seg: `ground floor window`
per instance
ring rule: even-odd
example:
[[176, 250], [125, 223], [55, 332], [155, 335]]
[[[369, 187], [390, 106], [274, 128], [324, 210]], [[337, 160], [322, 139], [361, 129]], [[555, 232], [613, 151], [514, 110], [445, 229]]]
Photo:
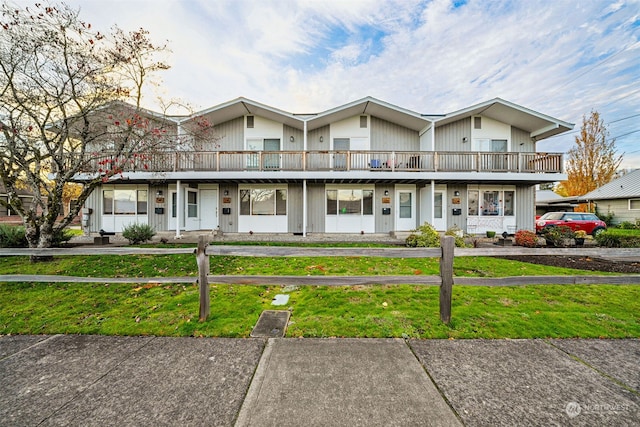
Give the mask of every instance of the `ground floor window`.
[[356, 215], [360, 216], [369, 215], [373, 215], [373, 197], [374, 193], [373, 189], [351, 188], [345, 188], [341, 189], [326, 189], [326, 212], [328, 216]]
[[468, 192], [468, 216], [514, 216], [515, 198], [515, 190], [491, 189], [470, 189]]
[[135, 187], [121, 188], [103, 189], [102, 196], [103, 214], [108, 215], [146, 215], [148, 207], [148, 193], [147, 189], [139, 189]]
[[245, 216], [262, 216], [266, 215], [275, 216], [282, 216], [287, 215], [287, 188], [246, 188], [240, 190], [240, 215]]

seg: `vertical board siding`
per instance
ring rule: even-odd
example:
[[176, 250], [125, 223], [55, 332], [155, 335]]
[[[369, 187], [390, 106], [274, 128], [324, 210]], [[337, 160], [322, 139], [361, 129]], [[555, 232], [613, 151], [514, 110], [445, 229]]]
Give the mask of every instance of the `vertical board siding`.
[[[471, 117], [438, 127], [435, 130], [435, 137], [436, 141], [435, 146], [435, 151], [471, 151]], [[467, 138], [467, 142], [463, 142], [463, 138]]]
[[[302, 151], [304, 148], [304, 142], [303, 138], [304, 134], [304, 131], [284, 124], [283, 127], [283, 141], [281, 147], [281, 151]], [[291, 136], [295, 137], [294, 138], [294, 142], [289, 141]]]
[[[307, 143], [307, 147], [309, 151], [316, 151], [329, 150], [330, 146], [329, 133], [330, 129], [329, 125], [328, 125], [309, 131], [308, 130]], [[320, 137], [323, 137], [323, 142], [320, 142]]]
[[535, 231], [535, 186], [519, 185], [516, 188], [516, 222], [517, 230], [528, 230]]
[[210, 142], [203, 150], [206, 151], [237, 151], [244, 150], [244, 117], [239, 117], [239, 118], [224, 122], [215, 126], [215, 135], [220, 138], [215, 146]]
[[523, 130], [513, 127], [511, 129], [511, 152], [535, 152], [535, 144], [532, 140], [529, 133]]
[[90, 216], [89, 231], [93, 233], [94, 232], [98, 232], [102, 227], [101, 219], [102, 213], [101, 203], [102, 193], [102, 187], [98, 187], [92, 192], [85, 202], [84, 206], [87, 208], [92, 209], [92, 213]]
[[308, 184], [307, 187], [308, 194], [307, 199], [308, 203], [307, 218], [307, 232], [314, 233], [323, 233], [325, 230], [324, 216], [325, 210], [324, 202], [325, 204], [324, 184]]
[[[156, 231], [168, 231], [168, 219], [170, 214], [171, 202], [167, 185], [158, 185], [156, 186], [150, 185], [148, 189], [148, 224]], [[162, 204], [156, 204], [156, 195], [158, 191], [162, 191], [165, 202]], [[164, 214], [155, 214], [155, 207], [160, 207], [164, 208]]]
[[398, 151], [420, 151], [420, 138], [418, 132], [398, 125], [372, 116], [371, 119], [371, 151], [393, 150]]
[[[375, 185], [374, 196], [375, 197], [374, 204], [375, 230], [376, 233], [388, 233], [394, 230], [394, 216], [393, 204], [394, 188], [393, 184], [384, 183]], [[391, 208], [391, 215], [382, 215], [382, 208]], [[382, 203], [382, 199], [386, 197], [391, 198], [391, 203]], [[384, 195], [385, 190], [390, 192], [388, 197]], [[418, 207], [417, 212], [419, 212], [419, 204]]]
[[302, 183], [288, 183], [287, 198], [288, 205], [287, 209], [288, 223], [288, 232], [293, 233], [301, 233], [303, 230], [303, 188]]
[[[234, 233], [238, 232], [239, 200], [238, 184], [229, 182], [221, 182], [219, 188], [219, 196], [220, 200], [219, 209], [219, 220], [220, 228], [222, 232]], [[222, 210], [224, 208], [231, 208], [231, 214], [227, 215], [223, 215]], [[229, 198], [231, 202], [227, 204], [223, 203], [225, 198]], [[224, 195], [225, 190], [228, 191], [228, 196]]]

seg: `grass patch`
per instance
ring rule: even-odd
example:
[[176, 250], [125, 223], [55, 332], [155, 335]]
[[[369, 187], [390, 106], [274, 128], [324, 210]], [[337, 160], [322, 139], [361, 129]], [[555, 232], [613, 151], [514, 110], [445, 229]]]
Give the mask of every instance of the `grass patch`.
[[[454, 286], [451, 324], [445, 325], [439, 321], [438, 287], [407, 285], [377, 286], [326, 287], [306, 286], [290, 292], [290, 302], [286, 308], [292, 312], [288, 337], [401, 337], [424, 338], [487, 338], [604, 337], [617, 338], [640, 337], [640, 286], [577, 285], [545, 285], [514, 287], [492, 287]], [[0, 283], [0, 334], [78, 334], [248, 337], [262, 310], [275, 308], [270, 304], [276, 294], [285, 292], [281, 286], [218, 285], [211, 287], [211, 317], [205, 322], [198, 322], [199, 295], [197, 285], [147, 283], [143, 284]], [[211, 274], [227, 275], [356, 275], [373, 276], [396, 275], [439, 275], [438, 258], [417, 259], [358, 257], [303, 257], [279, 258], [211, 256]], [[59, 256], [50, 262], [33, 264], [24, 256], [0, 257], [0, 274], [46, 274], [94, 277], [144, 277], [197, 276], [195, 256], [191, 254], [158, 255]], [[457, 257], [454, 261], [454, 276], [489, 277], [551, 275], [599, 275], [605, 273], [546, 266], [488, 257]]]
[[[287, 335], [291, 337], [400, 337], [423, 338], [596, 338], [600, 337], [621, 338], [640, 337], [640, 288], [636, 286], [586, 285], [541, 285], [518, 287], [488, 287], [454, 286], [451, 325], [443, 325], [438, 318], [438, 287], [395, 285], [388, 286], [317, 287], [306, 286], [291, 292], [288, 308], [293, 313]], [[218, 285], [211, 288], [211, 317], [205, 322], [198, 322], [198, 289], [196, 285], [154, 284], [82, 284], [0, 283], [0, 334], [77, 334], [183, 336], [248, 337], [262, 310], [275, 308], [270, 304], [276, 294], [284, 292], [281, 286], [252, 286]]]
[[[439, 275], [439, 258], [433, 258], [328, 257], [258, 257], [212, 256], [210, 260], [210, 272], [215, 275], [363, 275], [368, 276], [385, 275]], [[197, 268], [195, 256], [191, 254], [177, 254], [173, 255], [143, 255], [59, 256], [48, 262], [31, 264], [27, 256], [0, 257], [0, 274], [68, 275], [86, 277], [152, 277], [197, 276]], [[603, 275], [607, 273], [547, 266], [489, 257], [456, 257], [454, 261], [454, 275], [472, 277], [499, 277], [533, 275]]]

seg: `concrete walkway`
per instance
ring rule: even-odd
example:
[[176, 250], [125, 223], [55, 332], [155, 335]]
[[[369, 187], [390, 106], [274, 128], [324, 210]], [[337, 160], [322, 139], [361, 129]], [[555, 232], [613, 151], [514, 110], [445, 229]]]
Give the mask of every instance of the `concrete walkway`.
[[192, 426], [210, 425], [231, 426], [387, 426], [392, 425], [457, 426], [571, 425], [580, 426], [640, 425], [640, 340], [414, 340], [386, 339], [241, 339], [79, 336], [56, 335], [52, 336], [0, 336], [0, 426]]

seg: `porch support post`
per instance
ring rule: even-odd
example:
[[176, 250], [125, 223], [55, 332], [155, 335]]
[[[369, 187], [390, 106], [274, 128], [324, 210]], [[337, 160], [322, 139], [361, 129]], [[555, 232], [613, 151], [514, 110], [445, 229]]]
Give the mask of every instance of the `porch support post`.
[[431, 180], [430, 193], [431, 215], [430, 224], [433, 226], [435, 223], [435, 184], [434, 180]]
[[306, 237], [307, 223], [307, 181], [305, 178], [303, 181], [303, 220], [302, 224], [303, 230], [303, 237]]
[[175, 239], [183, 238], [180, 233], [181, 213], [182, 199], [181, 201], [181, 181], [177, 179], [176, 188], [176, 232]]

